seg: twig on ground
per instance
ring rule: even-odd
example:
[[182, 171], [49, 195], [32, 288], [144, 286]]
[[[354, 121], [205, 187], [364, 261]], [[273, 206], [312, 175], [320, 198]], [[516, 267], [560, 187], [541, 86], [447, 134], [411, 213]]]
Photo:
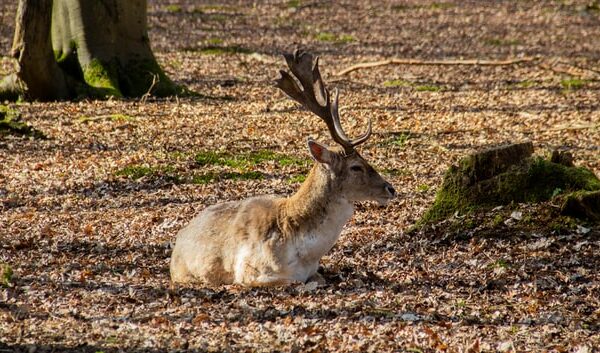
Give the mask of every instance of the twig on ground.
[[145, 103], [149, 96], [150, 96], [153, 89], [156, 84], [160, 81], [159, 76], [158, 74], [152, 74], [153, 80], [152, 78], [152, 82], [146, 93], [140, 98], [140, 103]]
[[408, 59], [399, 59], [397, 58], [380, 61], [359, 63], [349, 67], [337, 73], [336, 76], [342, 76], [354, 71], [361, 69], [381, 66], [390, 65], [468, 65], [491, 66], [497, 66], [512, 65], [522, 63], [536, 61], [539, 57], [525, 57], [523, 58], [518, 58], [502, 60], [483, 60], [479, 59], [459, 60], [430, 60]]
[[556, 131], [575, 130], [594, 129], [599, 128], [600, 130], [600, 123], [597, 123], [593, 124], [587, 124], [571, 125], [567, 125], [559, 126], [543, 130], [546, 131]]

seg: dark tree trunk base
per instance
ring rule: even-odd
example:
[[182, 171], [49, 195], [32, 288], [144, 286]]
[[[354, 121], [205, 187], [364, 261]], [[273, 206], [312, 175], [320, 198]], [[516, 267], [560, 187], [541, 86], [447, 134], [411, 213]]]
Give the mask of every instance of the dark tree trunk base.
[[94, 98], [187, 95], [195, 94], [170, 80], [158, 64], [151, 50], [146, 28], [146, 0], [99, 0], [95, 1], [73, 0], [20, 0], [13, 46], [13, 53], [18, 62], [16, 73], [5, 78], [0, 84], [0, 100], [15, 100], [19, 98], [44, 101], [90, 97]]

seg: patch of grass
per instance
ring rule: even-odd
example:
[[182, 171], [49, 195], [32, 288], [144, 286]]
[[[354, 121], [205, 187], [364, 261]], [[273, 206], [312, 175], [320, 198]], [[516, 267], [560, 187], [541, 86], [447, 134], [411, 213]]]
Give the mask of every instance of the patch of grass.
[[287, 3], [287, 7], [296, 9], [300, 7], [301, 5], [301, 1], [299, 0], [289, 0]]
[[497, 260], [491, 264], [490, 263], [490, 268], [507, 268], [509, 267], [509, 263], [505, 260], [503, 259], [499, 259]]
[[8, 287], [12, 286], [12, 281], [14, 273], [10, 265], [5, 263], [0, 263], [0, 285], [3, 287]]
[[582, 88], [586, 85], [588, 81], [586, 80], [575, 78], [569, 78], [571, 79], [567, 79], [561, 80], [560, 84], [562, 88], [566, 91], [577, 90]]
[[402, 133], [395, 135], [390, 139], [383, 142], [382, 145], [392, 145], [394, 146], [403, 147], [406, 143], [411, 137], [411, 133], [402, 132]]
[[166, 11], [172, 13], [177, 13], [182, 12], [182, 8], [180, 5], [174, 4], [169, 4], [171, 5], [167, 5], [165, 8]]
[[221, 175], [220, 177], [224, 179], [237, 180], [257, 180], [264, 179], [264, 175], [262, 173], [255, 171], [248, 171], [246, 172], [229, 172]]
[[384, 82], [383, 85], [385, 87], [412, 87], [414, 83], [400, 79], [395, 79], [393, 80], [389, 80]]
[[198, 165], [209, 165], [226, 166], [234, 168], [243, 169], [268, 161], [273, 161], [282, 166], [296, 165], [299, 166], [305, 166], [309, 163], [307, 159], [302, 159], [277, 153], [267, 150], [260, 150], [252, 152], [234, 155], [224, 152], [205, 151], [197, 153], [194, 159]]
[[484, 40], [485, 45], [496, 46], [511, 46], [520, 45], [521, 41], [517, 39], [507, 39], [493, 38], [489, 38]]
[[453, 8], [455, 5], [451, 3], [446, 3], [444, 2], [436, 3], [435, 2], [427, 6], [431, 9], [436, 10], [441, 10]]
[[141, 178], [155, 173], [157, 171], [153, 168], [147, 166], [135, 165], [131, 165], [119, 170], [114, 174], [117, 176], [125, 176], [132, 179], [137, 180]]
[[430, 190], [430, 186], [426, 184], [421, 184], [417, 187], [417, 191], [422, 192], [426, 192]]
[[131, 116], [124, 114], [113, 114], [111, 115], [110, 116], [110, 120], [115, 121], [131, 121], [135, 120], [135, 118]]
[[334, 42], [337, 38], [337, 37], [334, 33], [328, 32], [320, 32], [315, 35], [315, 39], [319, 41], [326, 42]]
[[221, 55], [244, 54], [250, 54], [254, 52], [249, 49], [238, 46], [222, 46], [210, 45], [199, 49], [198, 52], [204, 55]]
[[299, 175], [295, 175], [287, 179], [288, 183], [303, 183], [306, 179], [306, 175], [302, 174], [297, 174]]
[[353, 36], [348, 34], [343, 34], [339, 36], [338, 37], [337, 42], [340, 43], [349, 43], [357, 41], [355, 40], [357, 39]]
[[415, 90], [421, 92], [438, 92], [442, 90], [442, 87], [435, 85], [418, 85], [420, 86], [415, 86]]
[[217, 175], [213, 173], [203, 173], [205, 174], [194, 175], [192, 178], [191, 182], [194, 184], [204, 185], [213, 182], [216, 178], [217, 180]]
[[493, 219], [492, 221], [492, 225], [493, 227], [497, 227], [503, 223], [504, 221], [504, 217], [500, 214], [496, 214]]
[[536, 86], [538, 84], [534, 81], [526, 80], [525, 80], [515, 83], [515, 87], [516, 86], [520, 88], [528, 88]]
[[212, 46], [217, 46], [222, 44], [223, 43], [223, 39], [214, 37], [212, 38], [207, 39], [207, 43]]

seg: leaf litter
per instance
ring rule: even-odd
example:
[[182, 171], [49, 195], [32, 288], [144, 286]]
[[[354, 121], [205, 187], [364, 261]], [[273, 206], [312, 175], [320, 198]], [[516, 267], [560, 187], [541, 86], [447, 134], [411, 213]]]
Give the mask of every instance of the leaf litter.
[[[573, 152], [576, 164], [600, 173], [598, 78], [578, 77], [528, 64], [500, 67], [387, 66], [357, 71], [341, 78], [332, 75], [356, 63], [400, 57], [432, 60], [454, 58], [499, 59], [540, 55], [565, 67], [598, 70], [599, 13], [585, 1], [500, 2], [490, 6], [449, 1], [443, 6], [413, 2], [405, 6], [363, 1], [333, 7], [326, 3], [278, 2], [253, 6], [231, 1], [208, 7], [179, 0], [180, 11], [168, 11], [166, 1], [149, 2], [150, 37], [157, 56], [169, 75], [203, 95], [197, 98], [133, 101], [112, 100], [9, 105], [20, 112], [24, 121], [49, 139], [7, 136], [0, 139], [0, 245], [0, 351], [137, 352], [176, 351], [408, 351], [416, 352], [545, 351], [595, 352], [600, 346], [599, 225], [563, 218], [551, 212], [553, 206], [511, 205], [474, 215], [460, 215], [425, 229], [409, 231], [433, 200], [447, 166], [469, 153], [500, 143], [532, 140], [538, 150], [564, 149]], [[286, 288], [194, 287], [171, 289], [168, 270], [171, 245], [178, 230], [207, 205], [267, 193], [291, 195], [310, 166], [300, 163], [278, 163], [276, 159], [308, 160], [305, 143], [308, 136], [330, 143], [325, 127], [271, 86], [273, 79], [284, 64], [278, 54], [302, 46], [320, 54], [325, 81], [341, 90], [341, 112], [349, 133], [358, 135], [367, 117], [373, 118], [375, 136], [361, 151], [394, 185], [401, 196], [384, 209], [361, 203], [333, 250], [321, 261], [325, 285], [310, 283]], [[207, 151], [237, 156], [271, 150], [273, 161], [243, 161], [243, 165], [199, 164], [194, 157]], [[5, 56], [9, 52], [15, 4], [2, 4], [1, 47]], [[259, 172], [262, 179], [216, 178], [194, 184], [194, 175]], [[318, 41], [319, 32], [354, 38], [350, 41]], [[204, 55], [201, 49], [214, 44], [219, 38], [219, 48], [243, 48]], [[118, 173], [134, 165], [151, 171], [139, 177]], [[10, 59], [1, 58], [2, 74], [10, 71]], [[443, 87], [443, 90], [416, 90], [413, 86]], [[385, 85], [396, 80], [407, 85]]]

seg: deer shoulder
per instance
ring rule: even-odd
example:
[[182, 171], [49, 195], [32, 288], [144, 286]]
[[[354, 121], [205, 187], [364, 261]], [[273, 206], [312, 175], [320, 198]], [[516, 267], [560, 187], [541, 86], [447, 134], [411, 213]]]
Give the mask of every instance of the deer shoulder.
[[240, 201], [223, 203], [208, 207], [178, 233], [171, 260], [171, 278], [173, 282], [198, 282], [208, 284], [224, 284], [237, 283], [250, 286], [281, 285], [306, 281], [315, 275], [321, 258], [334, 246], [345, 224], [353, 215], [353, 203], [368, 200], [385, 204], [395, 196], [395, 191], [356, 150], [356, 146], [367, 141], [371, 134], [370, 119], [366, 133], [355, 139], [350, 139], [342, 129], [338, 109], [338, 93], [332, 100], [322, 80], [317, 61], [309, 53], [297, 52], [285, 56], [288, 66], [300, 85], [284, 70], [276, 85], [291, 97], [325, 122], [332, 138], [338, 146], [331, 148], [310, 138], [307, 144], [308, 150], [315, 162], [306, 180], [295, 194], [287, 198], [272, 196], [259, 196]]

